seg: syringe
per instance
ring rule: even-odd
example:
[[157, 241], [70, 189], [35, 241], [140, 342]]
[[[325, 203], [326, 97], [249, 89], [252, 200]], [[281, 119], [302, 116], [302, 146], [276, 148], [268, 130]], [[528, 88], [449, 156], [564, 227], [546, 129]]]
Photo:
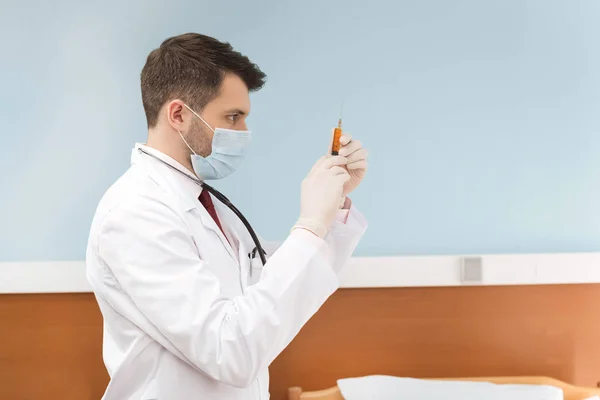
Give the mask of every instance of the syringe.
[[339, 155], [339, 151], [341, 147], [340, 140], [342, 133], [342, 121], [343, 103], [340, 112], [340, 118], [339, 118], [337, 127], [334, 130], [332, 146], [331, 154], [335, 156]]

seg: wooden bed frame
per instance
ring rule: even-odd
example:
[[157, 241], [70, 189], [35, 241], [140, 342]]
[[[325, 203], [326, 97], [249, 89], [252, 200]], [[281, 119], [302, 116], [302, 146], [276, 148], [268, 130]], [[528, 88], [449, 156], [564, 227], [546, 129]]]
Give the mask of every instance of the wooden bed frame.
[[[447, 380], [476, 381], [482, 381], [500, 384], [519, 384], [542, 385], [554, 386], [563, 390], [564, 400], [583, 400], [595, 396], [600, 396], [600, 388], [591, 388], [571, 385], [559, 380], [547, 377], [522, 376], [524, 377], [490, 377], [468, 378], [453, 378]], [[337, 386], [325, 390], [309, 392], [302, 392], [301, 388], [295, 387], [288, 389], [288, 400], [345, 400]]]

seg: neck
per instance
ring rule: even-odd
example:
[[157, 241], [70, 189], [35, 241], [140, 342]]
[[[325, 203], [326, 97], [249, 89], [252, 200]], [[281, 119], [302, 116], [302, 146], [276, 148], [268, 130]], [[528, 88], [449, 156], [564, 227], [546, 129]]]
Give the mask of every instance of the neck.
[[[191, 162], [189, 149], [185, 145], [180, 138], [180, 143], [173, 143], [173, 140], [168, 140], [167, 136], [173, 136], [171, 135], [165, 135], [149, 129], [147, 146], [157, 150], [170, 157], [179, 163], [195, 175]], [[175, 135], [179, 135], [176, 132]]]

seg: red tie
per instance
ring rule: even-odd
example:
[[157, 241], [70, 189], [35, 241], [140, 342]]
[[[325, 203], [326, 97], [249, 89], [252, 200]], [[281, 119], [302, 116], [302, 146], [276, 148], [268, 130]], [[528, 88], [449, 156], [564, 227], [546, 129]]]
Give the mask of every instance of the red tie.
[[199, 200], [216, 223], [220, 230], [224, 235], [224, 232], [214, 206], [209, 191], [205, 189], [203, 189], [199, 197]]

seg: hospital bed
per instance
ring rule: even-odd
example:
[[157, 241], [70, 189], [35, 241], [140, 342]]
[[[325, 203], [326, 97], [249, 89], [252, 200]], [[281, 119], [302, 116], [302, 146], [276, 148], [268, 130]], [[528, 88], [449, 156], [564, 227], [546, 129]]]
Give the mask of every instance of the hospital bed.
[[[593, 388], [571, 385], [559, 380], [547, 377], [523, 376], [521, 377], [490, 377], [468, 378], [453, 378], [450, 380], [478, 381], [482, 381], [500, 384], [515, 384], [544, 385], [553, 386], [562, 389], [564, 396], [564, 400], [583, 400], [591, 398], [594, 396], [600, 396], [600, 388]], [[288, 390], [288, 400], [344, 400], [344, 399], [338, 387], [335, 386], [328, 389], [316, 391], [303, 392], [301, 388], [297, 387], [293, 387]]]

